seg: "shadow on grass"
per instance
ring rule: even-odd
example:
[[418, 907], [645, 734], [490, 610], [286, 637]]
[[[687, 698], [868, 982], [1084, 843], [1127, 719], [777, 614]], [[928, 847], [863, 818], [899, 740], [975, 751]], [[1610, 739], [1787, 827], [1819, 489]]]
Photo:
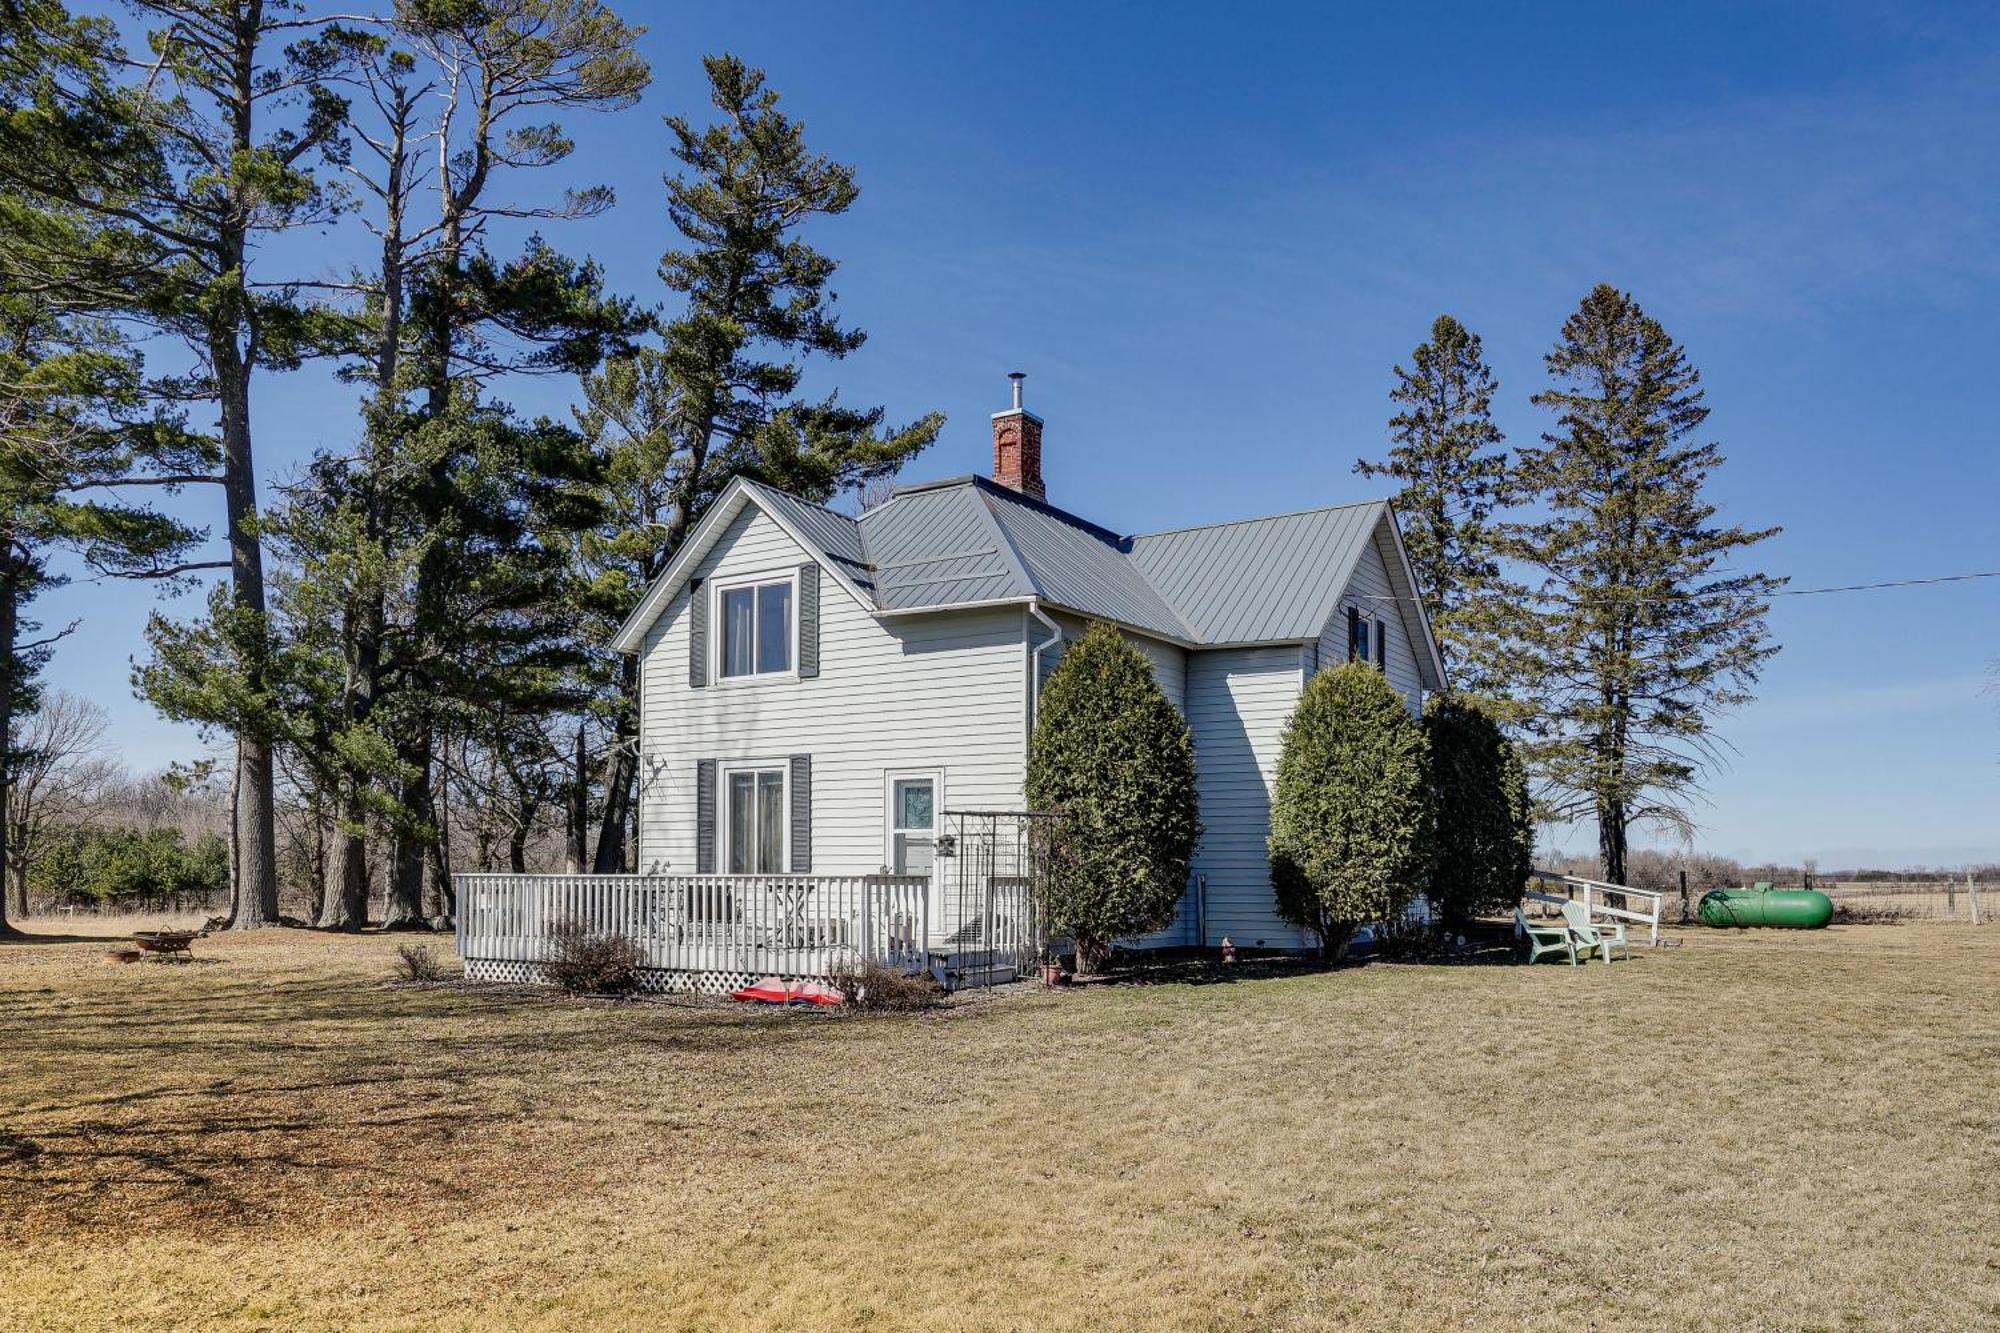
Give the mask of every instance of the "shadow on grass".
[[1339, 960], [1296, 954], [1255, 954], [1226, 965], [1215, 950], [1182, 949], [1116, 959], [1107, 972], [1071, 981], [1077, 987], [1176, 985], [1223, 985], [1321, 975], [1391, 965], [1450, 968], [1473, 967], [1509, 967], [1525, 965], [1525, 955], [1514, 948], [1510, 940], [1475, 939], [1461, 952], [1407, 956], [1363, 951]]

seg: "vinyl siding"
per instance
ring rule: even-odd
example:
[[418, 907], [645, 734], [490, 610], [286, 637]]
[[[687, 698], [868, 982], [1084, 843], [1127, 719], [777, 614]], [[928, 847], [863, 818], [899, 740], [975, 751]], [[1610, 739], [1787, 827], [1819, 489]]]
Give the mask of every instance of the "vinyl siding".
[[[687, 873], [695, 868], [695, 766], [699, 759], [781, 761], [795, 753], [813, 756], [813, 873], [852, 874], [877, 871], [884, 861], [884, 773], [890, 770], [943, 768], [946, 804], [955, 808], [1017, 809], [1023, 801], [1025, 712], [1023, 613], [1013, 606], [878, 622], [833, 580], [822, 580], [819, 677], [688, 687], [688, 590], [683, 586], [647, 633], [643, 651], [640, 866]], [[807, 555], [775, 524], [752, 505], [731, 523], [693, 575], [701, 580], [796, 567]]]
[[[1393, 687], [1405, 698], [1413, 712], [1422, 712], [1423, 692], [1416, 652], [1411, 634], [1412, 619], [1399, 602], [1383, 600], [1392, 594], [1387, 561], [1394, 556], [1389, 534], [1379, 528], [1361, 558], [1335, 612], [1326, 625], [1317, 644], [1317, 669], [1327, 669], [1347, 661], [1347, 608], [1354, 605], [1367, 617], [1389, 619], [1390, 629], [1386, 674]], [[1312, 649], [1308, 649], [1307, 668], [1314, 666]]]
[[1278, 917], [1268, 871], [1269, 809], [1283, 733], [1302, 687], [1301, 652], [1295, 645], [1263, 648], [1202, 650], [1187, 655], [1187, 710], [1197, 749], [1197, 783], [1205, 831], [1194, 860], [1193, 874], [1206, 877], [1205, 945], [1216, 945], [1225, 934], [1240, 946], [1301, 947], [1306, 941], [1301, 931]]
[[[1189, 653], [1180, 647], [1129, 631], [1121, 631], [1123, 639], [1149, 661], [1156, 681], [1171, 702], [1184, 713], [1186, 709], [1186, 667]], [[1041, 655], [1043, 686], [1070, 644], [1083, 636], [1091, 622], [1062, 613], [1048, 613], [1063, 628], [1064, 644]], [[1038, 622], [1033, 622], [1034, 644], [1039, 645], [1047, 639], [1047, 629]]]

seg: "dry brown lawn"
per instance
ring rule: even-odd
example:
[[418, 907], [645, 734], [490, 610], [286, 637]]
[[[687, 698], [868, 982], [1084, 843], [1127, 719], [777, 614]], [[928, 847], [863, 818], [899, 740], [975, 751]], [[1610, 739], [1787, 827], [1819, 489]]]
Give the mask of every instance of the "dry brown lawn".
[[2000, 1320], [2000, 929], [1913, 925], [1731, 935], [1684, 931], [1685, 945], [1610, 967], [1402, 966], [997, 997], [926, 1014], [871, 1018], [751, 1012], [703, 1004], [589, 1002], [388, 982], [394, 940], [273, 932], [201, 941], [194, 966], [104, 964], [90, 940], [0, 946], [0, 1327], [989, 1329], [1322, 1327], [1971, 1328]]

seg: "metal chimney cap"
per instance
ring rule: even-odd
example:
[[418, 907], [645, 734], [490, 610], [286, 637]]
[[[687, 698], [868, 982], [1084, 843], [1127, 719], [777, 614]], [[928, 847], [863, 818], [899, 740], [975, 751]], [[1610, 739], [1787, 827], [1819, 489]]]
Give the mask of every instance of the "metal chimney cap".
[[1008, 377], [1011, 383], [1012, 397], [1011, 411], [1022, 411], [1023, 402], [1022, 393], [1022, 382], [1025, 378], [1025, 372], [1015, 371], [1009, 372]]

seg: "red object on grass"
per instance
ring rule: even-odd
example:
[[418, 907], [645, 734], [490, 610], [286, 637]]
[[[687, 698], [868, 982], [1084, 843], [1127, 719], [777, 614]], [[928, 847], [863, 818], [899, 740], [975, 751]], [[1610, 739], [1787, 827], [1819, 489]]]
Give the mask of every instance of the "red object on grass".
[[814, 981], [791, 981], [775, 976], [768, 976], [751, 985], [731, 992], [731, 998], [737, 1000], [781, 1004], [807, 1003], [825, 1006], [837, 1006], [844, 1002], [844, 995], [836, 988]]

